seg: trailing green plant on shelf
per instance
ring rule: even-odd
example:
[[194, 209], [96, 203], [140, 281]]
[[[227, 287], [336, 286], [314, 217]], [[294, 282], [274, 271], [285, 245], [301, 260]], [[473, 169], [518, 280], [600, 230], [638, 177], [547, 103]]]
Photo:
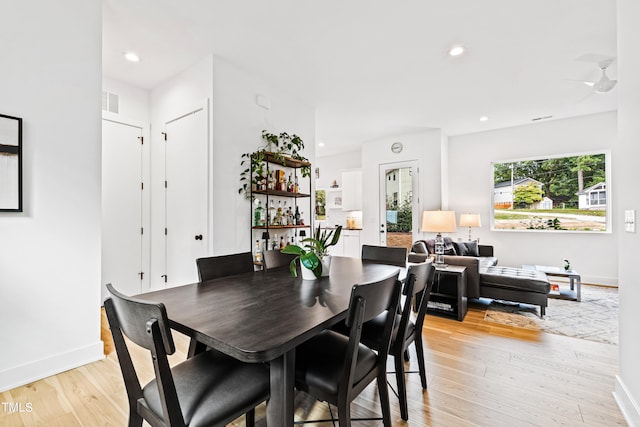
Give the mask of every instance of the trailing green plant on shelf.
[[[266, 157], [270, 154], [275, 161], [285, 166], [287, 158], [293, 159], [304, 162], [309, 160], [300, 153], [304, 148], [304, 141], [297, 135], [284, 132], [277, 135], [263, 130], [261, 136], [265, 143], [255, 151], [250, 153], [243, 153], [241, 156], [241, 166], [244, 167], [240, 175], [241, 186], [238, 190], [239, 194], [245, 193], [246, 198], [250, 198], [251, 191], [251, 186], [259, 186], [267, 182], [268, 177], [266, 175], [267, 170], [266, 161]], [[300, 168], [302, 177], [309, 177], [311, 172], [309, 164]]]
[[300, 258], [301, 266], [312, 271], [316, 277], [320, 277], [322, 273], [322, 266], [321, 262], [322, 258], [329, 255], [328, 252], [329, 247], [336, 245], [339, 240], [342, 228], [341, 226], [331, 230], [327, 229], [322, 230], [319, 225], [315, 231], [313, 237], [303, 239], [301, 242], [304, 243], [304, 248], [297, 245], [288, 245], [280, 251], [283, 253], [297, 255], [290, 263], [290, 272], [293, 277], [297, 277], [296, 260]]

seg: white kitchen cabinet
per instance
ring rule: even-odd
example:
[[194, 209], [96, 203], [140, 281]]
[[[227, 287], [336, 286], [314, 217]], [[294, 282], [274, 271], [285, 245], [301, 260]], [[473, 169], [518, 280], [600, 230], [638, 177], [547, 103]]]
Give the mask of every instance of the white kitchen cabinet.
[[329, 254], [333, 256], [345, 256], [344, 253], [344, 235], [340, 235], [342, 236], [340, 238], [336, 245], [329, 247]]
[[362, 210], [362, 171], [358, 169], [359, 170], [350, 170], [342, 172], [342, 211], [358, 211]]
[[347, 257], [360, 258], [361, 256], [360, 234], [360, 230], [343, 230], [341, 239], [343, 244], [343, 256]]

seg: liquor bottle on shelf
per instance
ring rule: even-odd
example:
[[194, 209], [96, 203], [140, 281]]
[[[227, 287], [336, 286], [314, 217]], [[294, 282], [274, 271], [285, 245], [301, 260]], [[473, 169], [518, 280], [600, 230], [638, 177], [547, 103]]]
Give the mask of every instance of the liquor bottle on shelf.
[[297, 193], [299, 192], [299, 183], [297, 173], [294, 177], [294, 192]]
[[274, 188], [274, 182], [273, 175], [270, 173], [268, 173], [267, 176], [267, 190], [273, 190]]
[[255, 208], [254, 215], [254, 226], [260, 226], [265, 224], [261, 223], [262, 219], [262, 213], [263, 209], [261, 205], [261, 201], [260, 200], [256, 200], [257, 207]]
[[275, 250], [277, 246], [277, 234], [274, 234], [274, 238], [271, 243], [272, 248], [270, 249]]
[[287, 184], [286, 182], [287, 192], [293, 192], [294, 186], [293, 181], [291, 177], [291, 172], [288, 177]]
[[282, 205], [281, 201], [278, 201], [278, 207], [275, 216], [274, 220], [273, 225], [282, 225]]
[[301, 214], [300, 214], [298, 206], [296, 204], [294, 219], [294, 225], [301, 225], [300, 222]]
[[286, 225], [288, 226], [292, 226], [293, 224], [293, 217], [291, 209], [291, 207], [287, 207], [286, 214]]
[[275, 212], [274, 201], [272, 198], [269, 202], [269, 206], [267, 216], [267, 224], [272, 225], [275, 217]]
[[284, 237], [282, 235], [280, 238], [280, 244], [279, 248], [280, 250], [284, 249], [285, 245]]
[[256, 240], [254, 254], [254, 261], [259, 263], [262, 262], [262, 252], [260, 242], [259, 240]]

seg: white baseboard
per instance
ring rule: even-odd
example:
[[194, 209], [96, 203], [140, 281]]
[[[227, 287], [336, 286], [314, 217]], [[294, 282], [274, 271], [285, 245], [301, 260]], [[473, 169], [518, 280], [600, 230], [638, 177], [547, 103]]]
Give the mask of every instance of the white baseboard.
[[0, 372], [0, 392], [2, 392], [78, 367], [104, 358], [104, 348], [102, 340], [93, 344], [66, 352], [53, 355], [46, 358], [8, 369]]
[[612, 393], [625, 419], [630, 427], [640, 426], [640, 408], [631, 394], [618, 375], [616, 375], [615, 391]]

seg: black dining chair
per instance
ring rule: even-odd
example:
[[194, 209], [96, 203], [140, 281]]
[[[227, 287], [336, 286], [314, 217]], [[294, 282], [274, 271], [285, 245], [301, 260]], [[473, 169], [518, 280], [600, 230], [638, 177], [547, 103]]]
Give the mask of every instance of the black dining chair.
[[[389, 348], [389, 352], [394, 358], [395, 372], [402, 420], [408, 420], [408, 411], [406, 385], [404, 366], [404, 360], [408, 360], [408, 348], [411, 343], [415, 343], [419, 372], [423, 389], [427, 389], [426, 370], [422, 337], [422, 329], [435, 274], [435, 267], [429, 259], [423, 263], [410, 265], [407, 274], [403, 290], [404, 302], [400, 314], [397, 314]], [[369, 347], [382, 351], [386, 346], [386, 342], [381, 337], [385, 327], [387, 319], [386, 312], [363, 325], [362, 336], [362, 342]], [[415, 299], [414, 307], [417, 311], [415, 322], [411, 322], [412, 303]]]
[[242, 273], [253, 272], [254, 270], [253, 256], [251, 252], [244, 252], [244, 253], [207, 257], [196, 259], [196, 263], [200, 282]]
[[351, 425], [350, 404], [373, 380], [377, 380], [384, 427], [391, 427], [391, 421], [388, 390], [386, 379], [386, 362], [395, 316], [387, 316], [380, 340], [382, 350], [377, 352], [361, 343], [361, 328], [363, 323], [385, 313], [396, 313], [402, 284], [398, 281], [398, 273], [383, 280], [353, 286], [351, 294], [349, 308], [345, 322], [349, 332], [348, 337], [332, 330], [325, 330], [296, 348], [295, 379], [296, 388], [322, 400], [337, 406], [339, 425], [343, 427]]
[[285, 266], [289, 266], [291, 262], [297, 255], [293, 254], [286, 254], [281, 252], [281, 251], [277, 249], [275, 250], [268, 250], [263, 252], [263, 261], [264, 269], [268, 270]]
[[[108, 283], [107, 288], [111, 296], [105, 300], [104, 305], [115, 346], [129, 401], [129, 427], [141, 426], [144, 418], [151, 426], [223, 426], [246, 413], [246, 426], [255, 426], [255, 407], [269, 398], [269, 371], [265, 364], [246, 364], [218, 352], [206, 351], [171, 368], [166, 357], [176, 352], [165, 308], [162, 303], [152, 303], [125, 296]], [[142, 388], [126, 344], [124, 336], [150, 352], [156, 377]]]
[[[219, 278], [244, 273], [255, 272], [253, 260], [253, 256], [251, 252], [245, 252], [243, 253], [231, 254], [227, 255], [206, 257], [196, 259], [196, 264], [200, 283]], [[205, 345], [194, 338], [191, 338], [188, 354], [189, 358], [207, 349]]]
[[407, 259], [407, 248], [401, 247], [375, 246], [373, 245], [362, 245], [361, 259], [374, 262], [391, 265], [402, 267], [406, 267]]

